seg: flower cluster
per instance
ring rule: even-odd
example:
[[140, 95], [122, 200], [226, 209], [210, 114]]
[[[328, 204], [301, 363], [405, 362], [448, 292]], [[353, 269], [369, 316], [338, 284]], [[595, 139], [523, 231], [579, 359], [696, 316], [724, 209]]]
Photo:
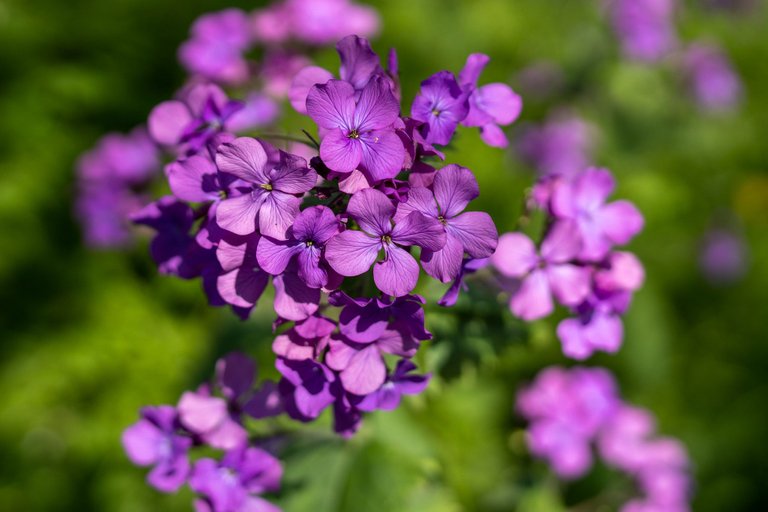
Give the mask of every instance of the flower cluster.
[[723, 51], [714, 43], [693, 42], [684, 47], [679, 40], [674, 20], [674, 14], [678, 7], [675, 0], [611, 0], [609, 9], [615, 31], [621, 42], [623, 52], [629, 59], [653, 63], [657, 63], [675, 56], [675, 70], [685, 79], [699, 106], [705, 110], [716, 111], [730, 110], [737, 106], [741, 98], [741, 82]]
[[641, 286], [644, 278], [643, 267], [632, 253], [612, 250], [616, 246], [626, 244], [643, 228], [643, 218], [635, 206], [626, 200], [605, 202], [616, 186], [612, 175], [605, 169], [589, 168], [570, 177], [555, 176], [543, 177], [533, 191], [533, 202], [549, 216], [542, 242], [538, 246], [525, 234], [517, 232], [503, 234], [491, 262], [502, 276], [512, 279], [510, 309], [519, 318], [530, 321], [548, 316], [554, 310], [553, 297], [577, 316], [561, 321], [557, 330], [565, 354], [571, 358], [584, 359], [596, 351], [615, 352], [620, 347], [623, 331], [620, 315], [627, 309], [633, 292]]
[[129, 213], [141, 207], [149, 201], [149, 197], [145, 194], [148, 185], [160, 171], [159, 152], [146, 132], [143, 128], [137, 128], [127, 135], [113, 133], [105, 136], [97, 143], [96, 147], [81, 156], [77, 165], [79, 190], [76, 208], [77, 215], [83, 226], [85, 240], [90, 245], [96, 247], [113, 247], [125, 245], [130, 239], [130, 230]]
[[[123, 432], [123, 445], [131, 461], [139, 466], [153, 466], [147, 478], [149, 484], [162, 492], [175, 492], [186, 483], [196, 494], [195, 509], [200, 512], [235, 512], [247, 510], [275, 512], [280, 510], [259, 495], [279, 490], [283, 470], [280, 462], [266, 450], [251, 444], [243, 424], [246, 414], [258, 419], [280, 413], [279, 404], [274, 398], [274, 384], [267, 381], [258, 389], [252, 389], [257, 372], [253, 361], [240, 353], [232, 353], [217, 361], [216, 385], [204, 384], [196, 391], [184, 393], [176, 406], [166, 405], [145, 407], [141, 411], [141, 419]], [[191, 462], [190, 452], [207, 448], [221, 453], [221, 458], [201, 457]]]
[[[150, 249], [161, 272], [187, 279], [200, 277], [211, 305], [229, 305], [243, 318], [248, 316], [271, 281], [274, 288], [275, 327], [281, 329], [273, 347], [282, 379], [278, 387], [281, 406], [294, 419], [311, 422], [330, 406], [334, 412], [336, 431], [347, 436], [356, 430], [365, 411], [395, 408], [402, 395], [423, 391], [430, 376], [415, 374], [412, 359], [422, 341], [432, 338], [424, 324], [424, 298], [413, 294], [422, 272], [446, 284], [471, 271], [470, 261], [492, 256], [499, 236], [488, 213], [465, 210], [479, 194], [478, 183], [470, 169], [451, 163], [437, 170], [427, 158], [445, 158], [435, 145], [448, 145], [459, 123], [478, 126], [486, 139], [519, 114], [519, 98], [503, 83], [477, 87], [478, 75], [489, 59], [482, 54], [471, 55], [459, 81], [447, 70], [424, 82], [420, 95], [413, 102], [412, 112], [421, 112], [427, 95], [431, 101], [425, 121], [402, 116], [394, 52], [385, 70], [366, 39], [350, 35], [336, 45], [341, 59], [340, 79], [315, 66], [299, 72], [291, 89], [291, 102], [319, 127], [318, 155], [307, 159], [291, 150], [280, 149], [263, 138], [237, 137], [232, 131], [262, 120], [247, 114], [248, 105], [228, 99], [215, 84], [196, 84], [175, 99], [158, 105], [151, 113], [148, 124], [151, 135], [175, 160], [164, 169], [172, 194], [150, 204], [132, 217], [157, 232]], [[429, 86], [435, 79], [451, 81], [455, 89]], [[459, 285], [447, 292], [454, 302]], [[455, 92], [453, 104], [446, 98]]]
[[571, 369], [549, 367], [541, 372], [530, 386], [520, 392], [517, 401], [517, 409], [530, 423], [526, 439], [531, 453], [546, 460], [560, 477], [571, 479], [585, 475], [592, 465], [594, 445], [605, 463], [631, 476], [645, 496], [632, 499], [621, 507], [620, 512], [687, 511], [691, 484], [688, 472], [688, 456], [682, 444], [675, 439], [655, 435], [654, 419], [648, 411], [627, 404], [622, 401], [613, 378], [607, 370], [578, 367]]

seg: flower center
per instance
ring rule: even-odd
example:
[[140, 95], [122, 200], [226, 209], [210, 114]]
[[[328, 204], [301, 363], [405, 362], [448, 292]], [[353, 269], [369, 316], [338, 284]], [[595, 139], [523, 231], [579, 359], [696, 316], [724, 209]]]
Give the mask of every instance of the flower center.
[[315, 243], [311, 240], [309, 240], [305, 242], [306, 247], [312, 247], [314, 244]]
[[348, 137], [349, 138], [355, 139], [359, 139], [360, 137], [360, 135], [357, 129], [354, 129], [349, 132]]
[[269, 191], [273, 190], [273, 188], [271, 184], [267, 183], [265, 184], [258, 185], [263, 189]]
[[441, 111], [436, 108], [432, 110], [432, 114], [436, 117], [439, 117], [441, 115]]
[[382, 242], [388, 245], [392, 243], [392, 239], [390, 235], [383, 235], [381, 238]]
[[440, 215], [437, 218], [440, 223], [444, 225], [448, 224], [444, 216]]

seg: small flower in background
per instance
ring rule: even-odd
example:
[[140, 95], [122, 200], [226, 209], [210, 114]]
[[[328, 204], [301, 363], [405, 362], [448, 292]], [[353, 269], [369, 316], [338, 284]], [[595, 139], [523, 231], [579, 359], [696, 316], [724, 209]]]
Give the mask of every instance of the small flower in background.
[[676, 48], [678, 41], [673, 19], [676, 7], [676, 0], [610, 0], [608, 4], [614, 30], [621, 42], [623, 53], [630, 59], [649, 62], [656, 62], [665, 58]]
[[703, 109], [713, 111], [725, 111], [734, 109], [740, 103], [742, 96], [742, 85], [739, 77], [733, 68], [731, 63], [721, 49], [711, 44], [699, 43], [692, 43], [685, 51], [683, 57], [683, 69], [690, 87], [698, 103]]
[[709, 231], [703, 238], [699, 254], [699, 265], [706, 279], [712, 283], [722, 285], [736, 282], [744, 276], [747, 270], [748, 259], [747, 254], [747, 249], [744, 239], [734, 231], [722, 228], [716, 228]]
[[533, 167], [541, 176], [561, 176], [570, 177], [584, 170], [591, 165], [595, 135], [595, 128], [577, 115], [564, 111], [556, 111], [548, 116], [546, 120], [540, 125], [527, 128], [522, 134], [517, 143], [517, 149], [523, 159]]
[[645, 410], [625, 404], [619, 395], [614, 378], [606, 369], [575, 367], [570, 369], [550, 367], [541, 371], [530, 385], [518, 393], [516, 408], [529, 422], [527, 441], [532, 454], [546, 460], [561, 478], [572, 479], [584, 476], [592, 466], [595, 453], [609, 466], [618, 469], [634, 479], [643, 496], [629, 501], [620, 508], [621, 512], [658, 511], [687, 511], [691, 485], [688, 456], [682, 444], [676, 439], [658, 436], [652, 415]]

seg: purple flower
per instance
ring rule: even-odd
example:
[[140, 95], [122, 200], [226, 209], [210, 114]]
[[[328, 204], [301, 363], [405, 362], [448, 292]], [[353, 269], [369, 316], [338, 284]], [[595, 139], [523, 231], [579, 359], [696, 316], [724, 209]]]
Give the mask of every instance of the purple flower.
[[326, 356], [326, 364], [332, 369], [339, 372], [339, 379], [343, 387], [347, 392], [360, 396], [365, 396], [379, 389], [385, 382], [387, 371], [384, 354], [392, 354], [404, 357], [413, 357], [419, 345], [411, 343], [396, 330], [386, 330], [379, 338], [372, 342], [364, 343], [352, 341], [342, 335], [331, 335], [330, 349]]
[[179, 418], [182, 425], [191, 432], [199, 436], [202, 441], [212, 447], [225, 450], [231, 450], [247, 444], [247, 432], [230, 412], [227, 401], [225, 399], [212, 396], [207, 386], [202, 386], [195, 392], [186, 392], [182, 394], [178, 404]]
[[322, 253], [327, 241], [339, 232], [340, 224], [333, 211], [324, 206], [314, 206], [306, 209], [297, 216], [292, 226], [288, 229], [286, 241], [277, 240], [264, 236], [259, 242], [257, 250], [257, 259], [261, 268], [273, 275], [278, 275], [283, 273], [290, 262], [295, 259], [298, 263], [298, 276], [311, 288], [321, 288], [327, 286], [329, 281], [328, 271], [322, 258]]
[[364, 88], [357, 103], [353, 86], [344, 81], [332, 80], [323, 85], [315, 85], [307, 97], [307, 113], [325, 131], [320, 147], [320, 155], [324, 163], [332, 170], [346, 174], [358, 168], [367, 173], [374, 182], [395, 177], [402, 168], [405, 156], [405, 149], [393, 126], [399, 115], [399, 106], [387, 83], [382, 78], [373, 78]]
[[297, 322], [294, 327], [279, 335], [275, 339], [272, 346], [274, 353], [279, 357], [291, 360], [318, 359], [329, 343], [331, 333], [335, 330], [336, 324], [328, 318], [318, 315], [313, 315], [302, 321]]
[[527, 130], [520, 139], [518, 149], [523, 158], [536, 168], [539, 173], [544, 176], [561, 176], [570, 177], [586, 169], [590, 165], [593, 139], [592, 127], [579, 117], [574, 115], [558, 113], [551, 116], [541, 125]]
[[376, 341], [389, 329], [397, 330], [409, 338], [420, 341], [431, 339], [432, 335], [425, 328], [424, 312], [423, 307], [424, 299], [417, 295], [407, 295], [393, 299], [381, 298], [362, 298], [354, 299], [342, 292], [336, 291], [329, 296], [329, 303], [334, 306], [343, 308], [339, 315], [339, 327], [342, 335], [354, 342], [369, 343]]
[[237, 84], [247, 81], [249, 74], [248, 64], [242, 56], [252, 44], [248, 19], [245, 13], [238, 9], [228, 9], [218, 12], [205, 14], [197, 19], [192, 26], [190, 39], [179, 47], [179, 58], [182, 64], [189, 72], [211, 80], [232, 84]]
[[582, 243], [580, 258], [587, 260], [601, 260], [613, 246], [626, 244], [642, 229], [644, 222], [643, 217], [634, 205], [628, 201], [621, 200], [605, 204], [607, 198], [615, 189], [615, 182], [610, 172], [604, 169], [590, 168], [572, 179], [559, 181], [552, 195], [552, 211], [557, 218], [573, 220], [576, 224], [576, 230], [580, 235]]
[[587, 302], [577, 309], [579, 317], [565, 319], [558, 324], [557, 334], [562, 343], [563, 353], [568, 357], [579, 360], [584, 360], [598, 350], [610, 353], [616, 353], [620, 347], [623, 337], [623, 326], [620, 318], [608, 302], [594, 300]]
[[148, 476], [148, 483], [162, 492], [173, 492], [179, 489], [185, 482], [189, 474], [190, 466], [187, 454], [193, 440], [189, 437], [179, 435], [180, 429], [177, 412], [173, 407], [168, 405], [155, 407], [144, 407], [141, 412], [142, 419], [124, 431], [121, 441], [128, 456], [133, 463], [142, 466], [155, 466]]
[[673, 22], [673, 17], [675, 6], [675, 0], [614, 0], [611, 4], [611, 15], [614, 28], [621, 41], [622, 48], [626, 56], [632, 59], [653, 62], [662, 59], [672, 51], [678, 43]]
[[469, 100], [470, 91], [462, 89], [453, 74], [448, 71], [440, 71], [421, 83], [420, 91], [413, 101], [411, 112], [411, 118], [426, 124], [422, 127], [422, 134], [428, 143], [446, 145], [450, 142], [459, 123], [465, 119], [470, 111]]
[[742, 96], [742, 86], [739, 78], [725, 54], [716, 46], [700, 43], [690, 44], [686, 50], [683, 59], [683, 64], [695, 97], [701, 107], [707, 110], [718, 111], [730, 110], [737, 106]]
[[200, 84], [191, 87], [182, 94], [182, 99], [166, 101], [154, 107], [149, 116], [148, 127], [151, 137], [160, 145], [177, 148], [180, 153], [195, 154], [204, 148], [220, 133], [228, 130], [228, 122], [244, 106], [241, 102], [229, 100], [224, 92], [214, 84]]
[[207, 510], [211, 512], [226, 512], [257, 511], [272, 512], [280, 509], [253, 495], [265, 492], [275, 491], [279, 489], [283, 471], [280, 462], [268, 452], [256, 447], [244, 447], [226, 452], [221, 462], [206, 457], [197, 461], [189, 481], [192, 490], [203, 496], [203, 503], [199, 503], [197, 510]]
[[506, 233], [500, 237], [498, 248], [491, 260], [496, 269], [503, 275], [521, 280], [519, 288], [512, 293], [510, 307], [515, 315], [527, 321], [543, 318], [551, 313], [553, 309], [552, 294], [561, 304], [575, 306], [585, 299], [590, 290], [590, 270], [570, 262], [579, 254], [580, 246], [578, 234], [572, 222], [561, 222], [555, 224], [545, 238], [538, 255], [534, 243], [523, 233]]
[[465, 66], [459, 75], [459, 81], [464, 89], [472, 92], [469, 98], [469, 112], [461, 122], [464, 126], [479, 127], [482, 139], [488, 146], [503, 148], [508, 146], [508, 139], [500, 127], [513, 123], [519, 116], [522, 109], [522, 99], [507, 84], [499, 83], [492, 83], [481, 86], [477, 85], [480, 75], [490, 59], [486, 54], [476, 53], [468, 57]]
[[699, 265], [706, 278], [712, 283], [720, 285], [734, 283], [744, 276], [747, 269], [747, 250], [743, 238], [731, 230], [720, 228], [709, 231], [704, 238], [699, 257]]
[[326, 244], [326, 258], [333, 269], [340, 274], [346, 276], [355, 276], [364, 273], [376, 262], [380, 250], [384, 250], [384, 259], [375, 265], [373, 273], [376, 286], [384, 293], [394, 296], [402, 296], [414, 289], [418, 280], [419, 270], [417, 261], [402, 246], [417, 245], [427, 250], [438, 251], [445, 245], [446, 236], [442, 226], [439, 222], [414, 211], [393, 227], [392, 222], [396, 209], [385, 194], [375, 189], [365, 189], [354, 194], [348, 205], [347, 212], [358, 224], [363, 231], [346, 230], [333, 238]]
[[278, 357], [275, 364], [277, 369], [283, 377], [279, 383], [280, 392], [286, 412], [291, 418], [304, 422], [310, 421], [318, 417], [324, 409], [333, 403], [335, 399], [332, 387], [336, 380], [332, 371], [321, 363], [310, 359], [298, 360], [290, 360]]
[[410, 361], [406, 359], [401, 359], [397, 364], [394, 372], [388, 376], [385, 382], [380, 388], [372, 393], [367, 395], [357, 406], [361, 411], [392, 410], [396, 409], [400, 402], [403, 394], [412, 395], [421, 393], [427, 386], [432, 374], [420, 375], [411, 374], [417, 367]]
[[350, 34], [359, 34], [365, 36], [375, 35], [379, 28], [379, 19], [375, 10], [370, 7], [358, 5], [346, 0], [287, 0], [286, 5], [290, 11], [293, 25], [293, 32], [296, 37], [310, 44], [319, 45], [327, 44]]
[[436, 172], [431, 189], [416, 187], [410, 190], [407, 201], [398, 205], [394, 221], [399, 222], [415, 211], [436, 220], [443, 226], [446, 233], [446, 242], [443, 248], [437, 251], [423, 250], [421, 254], [422, 266], [429, 275], [443, 282], [449, 282], [459, 274], [464, 253], [473, 258], [484, 258], [492, 255], [498, 242], [498, 233], [491, 217], [485, 212], [462, 212], [470, 202], [479, 196], [479, 187], [473, 174], [469, 169], [452, 164]]
[[221, 227], [238, 235], [248, 235], [256, 231], [257, 226], [261, 234], [280, 239], [285, 239], [285, 232], [299, 213], [300, 195], [308, 191], [315, 185], [317, 178], [316, 172], [308, 167], [303, 158], [280, 151], [275, 162], [275, 150], [254, 138], [240, 137], [229, 143], [222, 144], [217, 150], [216, 161], [219, 171], [236, 176], [248, 185], [237, 189], [242, 195], [227, 198], [220, 203], [216, 211], [216, 221]]

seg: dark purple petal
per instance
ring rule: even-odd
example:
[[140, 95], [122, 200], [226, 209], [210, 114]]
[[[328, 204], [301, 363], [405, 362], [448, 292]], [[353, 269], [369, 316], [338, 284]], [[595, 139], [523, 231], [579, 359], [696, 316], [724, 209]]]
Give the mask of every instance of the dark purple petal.
[[490, 56], [480, 53], [473, 53], [468, 56], [464, 67], [459, 74], [459, 81], [462, 86], [476, 86], [480, 75], [490, 60]]
[[217, 361], [216, 368], [217, 382], [224, 395], [231, 400], [236, 400], [250, 390], [251, 386], [253, 385], [256, 373], [256, 367], [254, 362], [251, 358], [240, 352], [232, 352]]
[[355, 90], [362, 90], [373, 76], [382, 70], [379, 63], [379, 58], [371, 48], [368, 40], [354, 35], [350, 35], [340, 40], [336, 45], [337, 50], [341, 61], [340, 72], [340, 77], [351, 84]]
[[348, 131], [352, 129], [355, 110], [355, 89], [347, 82], [339, 80], [329, 80], [327, 83], [313, 86], [308, 95], [306, 103], [307, 114], [321, 127], [327, 129], [340, 128]]
[[244, 308], [251, 308], [256, 304], [263, 293], [268, 283], [269, 275], [260, 269], [251, 266], [243, 265], [245, 266], [224, 273], [218, 276], [216, 282], [216, 289], [225, 302], [234, 306]]
[[[415, 259], [405, 250], [391, 243], [386, 249], [386, 256], [384, 261], [377, 263], [374, 267], [374, 281], [379, 290], [389, 295], [397, 297], [405, 295], [411, 292], [415, 287], [417, 283], [419, 274], [419, 266]], [[417, 212], [410, 215], [420, 215]]]
[[274, 308], [279, 317], [292, 321], [302, 320], [313, 314], [319, 308], [320, 294], [320, 289], [308, 288], [296, 273], [289, 271], [279, 276], [275, 276], [273, 280], [273, 284], [275, 288]]
[[473, 173], [468, 169], [454, 164], [450, 164], [438, 171], [434, 178], [433, 187], [435, 198], [440, 208], [442, 216], [448, 219], [457, 215], [463, 211], [470, 202], [479, 196], [479, 187]]
[[326, 270], [321, 265], [321, 249], [315, 246], [306, 247], [298, 254], [298, 272], [300, 277], [309, 288], [321, 288], [327, 285], [328, 281], [328, 275]]
[[293, 236], [298, 240], [305, 241], [310, 241], [321, 246], [338, 233], [340, 227], [338, 219], [331, 209], [325, 206], [312, 206], [302, 211], [296, 218], [292, 227]]
[[325, 249], [325, 257], [332, 268], [343, 276], [356, 276], [368, 271], [378, 257], [378, 253], [381, 248], [381, 239], [369, 236], [362, 232], [358, 231], [347, 230], [329, 240]]
[[401, 245], [416, 245], [428, 250], [437, 251], [441, 249], [446, 243], [446, 234], [442, 224], [434, 218], [426, 216], [418, 212], [414, 211], [397, 224], [392, 231], [391, 237], [394, 242]]
[[272, 381], [266, 380], [261, 386], [253, 395], [243, 407], [243, 411], [250, 416], [256, 419], [260, 419], [277, 416], [283, 412], [282, 402], [276, 384]]

